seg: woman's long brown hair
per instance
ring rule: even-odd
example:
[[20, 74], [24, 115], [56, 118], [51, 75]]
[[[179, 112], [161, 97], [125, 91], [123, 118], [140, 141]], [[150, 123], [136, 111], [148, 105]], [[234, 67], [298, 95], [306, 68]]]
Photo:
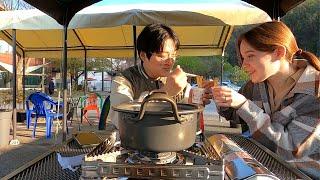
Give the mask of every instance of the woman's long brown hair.
[[298, 46], [295, 37], [291, 31], [283, 22], [279, 21], [270, 21], [272, 22], [267, 22], [260, 25], [250, 30], [239, 36], [237, 43], [237, 50], [238, 56], [242, 59], [240, 52], [240, 44], [242, 40], [246, 40], [251, 46], [257, 50], [267, 52], [271, 52], [275, 50], [279, 46], [284, 46], [286, 49], [286, 58], [290, 63], [297, 57], [303, 58], [307, 60], [315, 68], [320, 71], [320, 62], [318, 58], [314, 54], [310, 52], [301, 50]]

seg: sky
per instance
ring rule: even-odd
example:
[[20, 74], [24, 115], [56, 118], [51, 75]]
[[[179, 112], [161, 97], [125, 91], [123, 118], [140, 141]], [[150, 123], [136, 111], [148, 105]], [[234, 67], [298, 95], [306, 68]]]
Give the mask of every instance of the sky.
[[11, 46], [8, 45], [5, 41], [1, 40], [0, 41], [0, 53], [7, 52], [7, 51], [11, 52], [12, 49]]

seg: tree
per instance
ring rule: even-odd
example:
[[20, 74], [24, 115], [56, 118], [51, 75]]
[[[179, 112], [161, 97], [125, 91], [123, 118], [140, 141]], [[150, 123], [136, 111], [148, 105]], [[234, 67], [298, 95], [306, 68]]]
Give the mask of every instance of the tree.
[[0, 4], [2, 4], [5, 11], [10, 10], [26, 9], [30, 9], [35, 8], [22, 0], [0, 0]]
[[292, 31], [296, 38], [298, 42], [298, 45], [301, 49], [309, 51], [315, 53], [319, 58], [320, 54], [319, 50], [320, 48], [320, 33], [319, 35], [320, 30], [319, 23], [320, 23], [319, 19], [320, 15], [319, 13], [320, 7], [320, 0], [308, 0], [298, 6], [291, 11], [285, 16], [283, 18], [283, 22], [285, 22]]
[[[186, 72], [191, 73], [198, 75], [204, 76], [206, 79], [216, 77], [220, 77], [221, 75], [221, 68], [222, 58], [226, 57], [216, 56], [212, 56], [210, 57], [181, 57], [176, 63], [176, 65], [180, 65], [182, 69]], [[233, 73], [234, 67], [228, 62], [224, 59], [224, 77], [228, 77], [229, 79], [229, 75]]]
[[[320, 55], [319, 48], [320, 50], [320, 33], [319, 35], [320, 30], [319, 23], [320, 23], [319, 19], [320, 1], [318, 0], [307, 0], [298, 6], [293, 9], [289, 12], [281, 19], [292, 31], [296, 38], [298, 42], [299, 47], [304, 50], [307, 50], [314, 53], [319, 57]], [[237, 61], [236, 48], [236, 40], [239, 35], [257, 25], [249, 25], [247, 26], [235, 27], [234, 31], [226, 48], [225, 54], [229, 62], [233, 65], [238, 65]]]
[[236, 43], [238, 36], [244, 32], [245, 32], [257, 25], [248, 25], [246, 26], [238, 26], [234, 28], [234, 31], [229, 41], [229, 42], [226, 47], [225, 53], [225, 57], [230, 64], [234, 66], [234, 65], [238, 65], [239, 67], [238, 60], [238, 59], [236, 51]]
[[[281, 19], [292, 31], [296, 38], [299, 47], [304, 50], [307, 50], [314, 53], [319, 57], [320, 55], [319, 48], [320, 50], [320, 35], [319, 33], [320, 29], [319, 24], [319, 20], [320, 0], [307, 0], [301, 4], [293, 9], [289, 12]], [[230, 64], [234, 66], [238, 66], [238, 60], [236, 52], [236, 40], [238, 36], [242, 33], [247, 31], [257, 25], [250, 25], [244, 26], [235, 27], [234, 31], [226, 48], [225, 57]], [[238, 81], [242, 82], [244, 80], [249, 77], [238, 67], [234, 67], [233, 71], [230, 75], [229, 79], [234, 79], [234, 81]]]
[[[124, 58], [120, 59], [108, 58], [88, 58], [87, 61], [87, 71], [102, 71], [107, 72], [110, 74], [114, 74], [114, 72], [122, 71], [123, 70], [133, 65], [134, 61], [132, 58]], [[72, 84], [74, 84], [73, 88], [77, 87], [76, 85], [80, 76], [84, 75], [84, 59], [82, 58], [69, 58], [67, 62], [68, 62], [67, 67], [68, 65], [68, 74], [70, 74], [72, 80]], [[59, 59], [51, 59], [50, 62], [52, 67], [58, 71], [60, 72], [61, 70], [61, 60]]]
[[[124, 70], [125, 69], [134, 65], [134, 58], [117, 58], [116, 60], [114, 57], [111, 61], [112, 65], [112, 71], [115, 72], [119, 72]], [[139, 63], [138, 61], [137, 63]]]
[[207, 67], [201, 62], [201, 58], [197, 57], [180, 57], [178, 61], [177, 62], [184, 71], [195, 74], [200, 75], [206, 74], [204, 73], [207, 69]]
[[[0, 4], [1, 4], [5, 11], [8, 10], [28, 9], [31, 9], [35, 7], [33, 7], [22, 0], [0, 0]], [[23, 59], [19, 56], [17, 56], [17, 96], [17, 102], [21, 102], [22, 100], [22, 81]], [[28, 67], [27, 65], [26, 67]]]
[[245, 83], [249, 78], [247, 73], [246, 73], [238, 66], [233, 66], [231, 70], [232, 73], [230, 73], [229, 78], [231, 81], [239, 85], [241, 85]]
[[[71, 80], [72, 80], [72, 84], [77, 84], [79, 77], [84, 74], [84, 60], [81, 58], [69, 58], [67, 62], [67, 66], [68, 68], [67, 73], [70, 74]], [[62, 59], [51, 59], [50, 61], [52, 68], [54, 68], [56, 71], [61, 72], [62, 67], [61, 60]], [[88, 71], [93, 69], [93, 63], [91, 63], [91, 59], [88, 59], [87, 65], [87, 69]], [[73, 88], [75, 87], [74, 85]]]

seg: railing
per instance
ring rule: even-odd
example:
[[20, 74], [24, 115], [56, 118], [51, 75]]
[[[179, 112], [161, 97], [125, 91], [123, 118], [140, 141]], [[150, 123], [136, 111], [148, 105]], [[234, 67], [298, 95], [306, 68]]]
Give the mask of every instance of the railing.
[[[13, 107], [12, 103], [6, 104], [8, 103], [0, 103], [0, 109], [12, 109]], [[18, 108], [16, 109], [24, 109], [23, 106], [24, 106], [23, 103], [17, 103], [16, 107]]]

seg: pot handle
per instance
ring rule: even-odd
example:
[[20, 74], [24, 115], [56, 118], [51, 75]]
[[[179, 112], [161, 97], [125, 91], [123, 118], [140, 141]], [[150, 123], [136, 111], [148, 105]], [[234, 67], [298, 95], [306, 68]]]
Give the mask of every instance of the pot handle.
[[144, 116], [146, 110], [146, 106], [147, 102], [152, 101], [156, 101], [154, 100], [161, 101], [165, 101], [171, 104], [172, 109], [173, 113], [173, 115], [176, 121], [181, 122], [180, 118], [178, 114], [178, 109], [176, 103], [173, 99], [173, 98], [167, 95], [167, 93], [163, 92], [155, 91], [151, 91], [149, 95], [146, 96], [142, 102], [140, 111], [138, 116], [138, 120], [142, 120]]

